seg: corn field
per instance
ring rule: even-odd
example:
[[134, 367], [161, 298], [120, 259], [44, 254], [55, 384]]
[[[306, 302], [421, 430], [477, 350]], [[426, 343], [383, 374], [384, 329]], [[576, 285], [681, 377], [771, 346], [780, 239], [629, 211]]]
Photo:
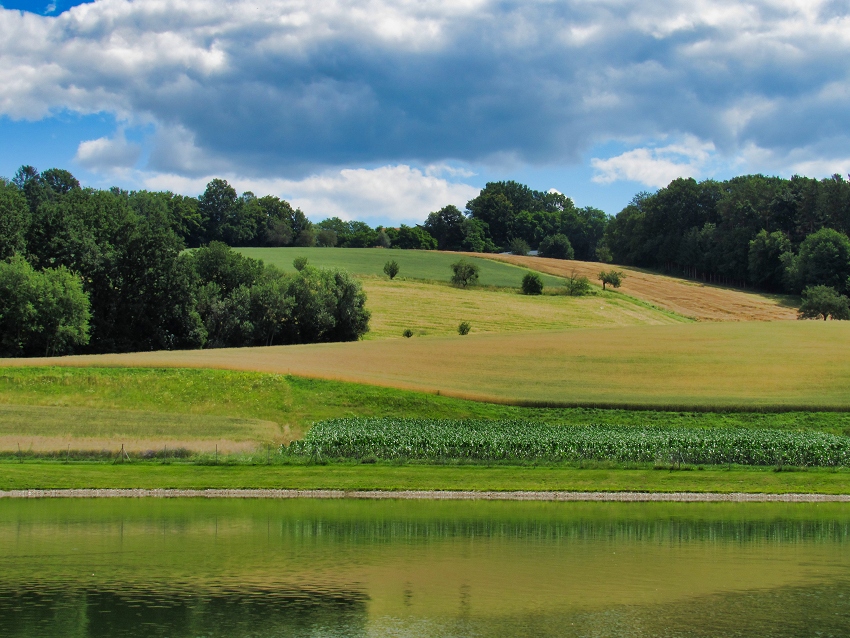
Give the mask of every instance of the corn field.
[[850, 466], [850, 438], [818, 432], [736, 428], [675, 428], [599, 425], [575, 426], [555, 426], [518, 420], [504, 421], [475, 421], [375, 418], [348, 418], [324, 421], [314, 425], [304, 440], [293, 442], [286, 452], [293, 455], [330, 459], [526, 461], [579, 461], [590, 460], [615, 462], [815, 466]]

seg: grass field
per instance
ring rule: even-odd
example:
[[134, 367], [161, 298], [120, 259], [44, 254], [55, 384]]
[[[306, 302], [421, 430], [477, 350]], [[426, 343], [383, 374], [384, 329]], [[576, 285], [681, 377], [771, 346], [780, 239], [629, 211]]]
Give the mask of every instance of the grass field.
[[[293, 261], [298, 256], [307, 257], [309, 264], [319, 267], [344, 269], [356, 275], [367, 275], [386, 278], [383, 272], [384, 263], [394, 259], [400, 266], [399, 278], [426, 280], [449, 282], [452, 273], [450, 265], [462, 258], [475, 262], [480, 267], [479, 286], [509, 287], [518, 288], [524, 275], [528, 272], [527, 268], [480, 258], [479, 256], [431, 251], [407, 250], [390, 250], [379, 248], [346, 249], [340, 248], [237, 248], [238, 252], [256, 259], [260, 259], [285, 271], [294, 272]], [[563, 286], [563, 280], [559, 277], [546, 275], [543, 282], [547, 286]]]
[[650, 469], [582, 469], [571, 467], [513, 467], [385, 465], [363, 465], [359, 464], [294, 466], [231, 465], [208, 466], [135, 462], [122, 464], [0, 461], [0, 490], [105, 488], [184, 489], [273, 488], [283, 489], [404, 490], [532, 490], [607, 491], [797, 493], [847, 494], [850, 490], [850, 471], [821, 469], [796, 472], [777, 472], [770, 468], [746, 468], [669, 471]]
[[615, 268], [625, 273], [626, 278], [619, 290], [623, 293], [684, 316], [703, 321], [768, 321], [796, 319], [796, 309], [800, 299], [788, 296], [748, 292], [705, 283], [648, 272], [639, 269], [588, 262], [508, 255], [486, 255], [488, 259], [519, 266], [562, 277], [568, 276], [574, 271], [596, 283], [598, 273], [604, 269]]
[[0, 368], [0, 453], [30, 455], [37, 452], [107, 450], [116, 455], [122, 444], [129, 453], [183, 447], [195, 452], [210, 452], [216, 444], [223, 453], [239, 453], [266, 443], [280, 444], [302, 436], [314, 421], [336, 418], [365, 417], [520, 420], [558, 425], [606, 424], [616, 426], [744, 428], [809, 430], [850, 436], [850, 413], [741, 413], [629, 411], [576, 408], [528, 408], [477, 402], [389, 388], [261, 373], [206, 369], [40, 368]]
[[581, 329], [552, 332], [479, 335], [277, 347], [124, 354], [2, 361], [3, 366], [61, 365], [66, 366], [169, 367], [217, 368], [281, 373], [438, 393], [461, 398], [528, 404], [716, 409], [829, 408], [850, 409], [850, 325], [845, 322], [791, 322], [706, 323], [602, 329]]
[[365, 277], [361, 280], [367, 296], [367, 307], [372, 313], [367, 339], [394, 337], [400, 338], [405, 329], [410, 328], [417, 335], [456, 335], [459, 321], [470, 321], [473, 334], [549, 330], [580, 327], [604, 327], [638, 325], [660, 325], [690, 321], [685, 318], [623, 295], [599, 292], [593, 296], [575, 297], [560, 295], [526, 296], [513, 289], [462, 289], [445, 284], [420, 281]]

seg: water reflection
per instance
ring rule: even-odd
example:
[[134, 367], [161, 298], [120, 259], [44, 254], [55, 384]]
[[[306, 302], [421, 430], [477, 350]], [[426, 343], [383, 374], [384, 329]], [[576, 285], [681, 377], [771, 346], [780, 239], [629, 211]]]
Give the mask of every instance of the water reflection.
[[850, 509], [846, 505], [732, 504], [433, 503], [423, 502], [135, 500], [119, 501], [64, 501], [0, 502], [0, 636], [481, 636], [847, 636], [850, 622]]

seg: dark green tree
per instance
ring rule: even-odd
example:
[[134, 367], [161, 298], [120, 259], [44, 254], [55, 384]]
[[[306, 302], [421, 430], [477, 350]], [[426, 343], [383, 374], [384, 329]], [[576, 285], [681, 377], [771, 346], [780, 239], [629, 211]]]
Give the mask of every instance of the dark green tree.
[[575, 256], [573, 248], [567, 236], [562, 234], [547, 237], [542, 240], [539, 246], [538, 253], [540, 256], [559, 259], [574, 259]]
[[850, 239], [844, 234], [829, 228], [824, 228], [806, 237], [801, 245], [797, 257], [787, 262], [787, 279], [793, 290], [801, 290], [809, 286], [825, 285], [833, 288], [840, 293], [847, 289], [847, 281], [850, 276]]
[[850, 320], [850, 307], [848, 297], [839, 294], [834, 288], [823, 285], [805, 287], [802, 293], [803, 301], [798, 313], [798, 319], [818, 319], [823, 318], [824, 322], [828, 317], [836, 320]]
[[451, 282], [464, 288], [477, 283], [479, 275], [479, 266], [465, 259], [461, 259], [450, 265], [453, 273], [451, 277]]
[[26, 249], [27, 234], [31, 220], [31, 216], [26, 199], [20, 189], [12, 183], [0, 179], [0, 261], [12, 255], [24, 253]]
[[383, 268], [383, 272], [392, 280], [399, 273], [400, 267], [398, 263], [394, 259], [386, 262]]
[[521, 286], [523, 294], [530, 295], [538, 295], [542, 294], [544, 287], [543, 281], [539, 274], [532, 272], [528, 272], [523, 277]]
[[606, 288], [606, 284], [618, 289], [622, 285], [622, 280], [626, 278], [626, 275], [620, 271], [614, 270], [613, 269], [608, 271], [601, 271], [598, 276], [603, 285], [603, 292]]

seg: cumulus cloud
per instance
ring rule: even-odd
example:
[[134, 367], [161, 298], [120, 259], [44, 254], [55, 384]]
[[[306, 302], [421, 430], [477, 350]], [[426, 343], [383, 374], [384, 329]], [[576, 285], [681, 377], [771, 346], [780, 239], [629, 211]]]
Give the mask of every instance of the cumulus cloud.
[[[197, 176], [205, 161], [253, 176], [317, 174], [329, 166], [415, 163], [422, 166], [451, 160], [485, 163], [507, 155], [523, 162], [552, 164], [576, 161], [593, 144], [610, 139], [653, 139], [666, 134], [703, 140], [721, 156], [732, 157], [749, 145], [781, 157], [801, 148], [841, 157], [841, 141], [850, 135], [850, 68], [845, 62], [850, 49], [850, 12], [844, 0], [634, 0], [422, 0], [267, 0], [261, 3], [244, 0], [96, 0], [53, 17], [0, 10], [0, 113], [13, 118], [37, 119], [65, 109], [81, 113], [108, 112], [127, 122], [154, 123], [160, 131], [178, 132], [184, 143], [175, 146], [161, 135], [154, 140], [150, 170]], [[657, 175], [681, 162], [658, 155], [658, 149], [636, 149], [643, 157], [622, 158], [599, 175], [626, 175], [643, 158]]]
[[650, 187], [657, 188], [665, 186], [671, 181], [679, 177], [699, 177], [704, 173], [707, 163], [713, 158], [715, 149], [713, 144], [701, 142], [695, 138], [689, 136], [682, 143], [653, 148], [649, 147], [636, 148], [607, 159], [593, 158], [590, 163], [596, 172], [592, 179], [596, 183], [606, 184], [619, 180], [635, 181]]
[[[289, 201], [315, 220], [336, 216], [347, 220], [356, 219], [378, 223], [421, 223], [428, 213], [439, 209], [448, 204], [454, 204], [462, 209], [467, 201], [478, 194], [478, 189], [466, 184], [452, 182], [446, 179], [407, 165], [390, 165], [371, 169], [353, 169], [329, 170], [297, 180], [274, 178], [247, 178], [236, 175], [225, 176], [239, 192], [251, 191], [258, 195], [275, 194]], [[138, 179], [146, 188], [165, 189], [192, 195], [202, 192], [213, 176], [187, 177], [177, 174], [142, 174]]]
[[97, 139], [84, 141], [79, 144], [75, 158], [76, 161], [88, 169], [100, 172], [110, 173], [133, 167], [139, 159], [142, 150], [140, 144], [130, 143], [125, 139], [124, 133], [120, 131], [112, 138], [102, 137]]

